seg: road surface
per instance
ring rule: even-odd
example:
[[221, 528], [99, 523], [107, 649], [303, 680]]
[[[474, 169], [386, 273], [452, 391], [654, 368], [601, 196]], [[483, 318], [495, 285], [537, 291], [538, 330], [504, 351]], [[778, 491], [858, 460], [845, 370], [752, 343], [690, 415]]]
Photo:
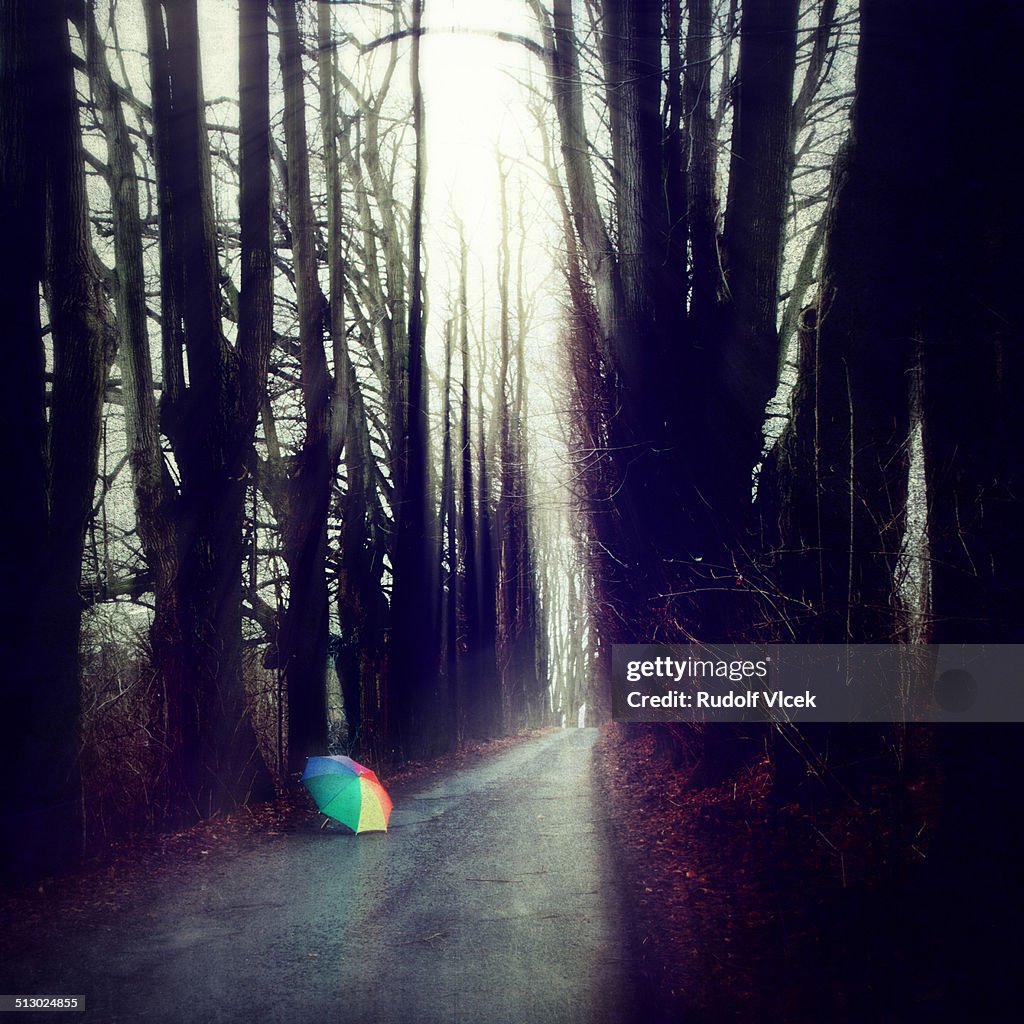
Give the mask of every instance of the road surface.
[[309, 1022], [313, 1024], [555, 1024], [620, 1024], [634, 1019], [629, 954], [619, 907], [619, 883], [608, 853], [592, 768], [593, 730], [567, 730], [540, 737], [434, 783], [398, 792], [389, 833], [356, 835], [308, 827], [230, 855], [213, 850], [209, 859], [179, 866], [158, 883], [155, 896], [115, 916], [70, 920], [53, 950], [26, 949], [0, 967], [3, 993], [85, 995], [86, 1013], [58, 1015], [61, 1021], [119, 1022]]

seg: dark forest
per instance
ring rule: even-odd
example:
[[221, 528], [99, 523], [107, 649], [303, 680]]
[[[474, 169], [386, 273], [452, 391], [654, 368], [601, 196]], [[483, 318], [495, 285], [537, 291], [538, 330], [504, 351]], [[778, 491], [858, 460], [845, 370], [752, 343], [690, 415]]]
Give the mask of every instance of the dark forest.
[[[290, 821], [310, 816], [297, 783], [309, 756], [344, 753], [371, 766], [384, 781], [559, 729], [599, 728], [596, 749], [632, 935], [643, 946], [635, 1020], [1009, 1020], [1021, 994], [1011, 969], [1022, 902], [1021, 725], [1012, 723], [613, 723], [612, 648], [620, 644], [1012, 645], [1024, 639], [1024, 319], [1020, 291], [1024, 212], [1016, 147], [1024, 8], [1007, 0], [487, 0], [467, 28], [438, 0], [0, 0], [0, 288], [6, 368], [0, 380], [7, 490], [2, 567], [3, 881], [15, 900], [155, 841], [278, 806]], [[444, 131], [486, 134], [485, 214], [442, 186]], [[466, 112], [436, 97], [442, 42], [491, 54], [495, 77], [463, 82]], [[502, 78], [520, 146], [474, 122], [470, 93]], [[233, 64], [218, 72], [218, 31]], [[733, 946], [711, 955], [710, 932]]]

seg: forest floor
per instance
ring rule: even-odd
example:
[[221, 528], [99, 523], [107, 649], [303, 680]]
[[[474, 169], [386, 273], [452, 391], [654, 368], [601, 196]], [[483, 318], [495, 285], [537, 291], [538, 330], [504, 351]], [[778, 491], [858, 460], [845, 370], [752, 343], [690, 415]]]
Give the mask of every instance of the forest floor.
[[[1022, 985], [1013, 963], [1020, 949], [1021, 865], [1011, 844], [1000, 843], [998, 826], [981, 836], [967, 820], [952, 842], [938, 843], [942, 822], [940, 761], [929, 737], [898, 786], [881, 771], [857, 793], [827, 794], [810, 780], [788, 801], [775, 793], [771, 765], [762, 757], [716, 788], [690, 787], [687, 775], [656, 756], [654, 736], [648, 728], [613, 725], [604, 730], [595, 751], [623, 876], [630, 880], [629, 913], [640, 954], [641, 990], [649, 991], [650, 1021], [862, 1024], [959, 1021], [999, 1022], [1019, 1019]], [[983, 791], [975, 794], [979, 814], [1019, 821], [1021, 808], [1004, 804], [991, 808]]]

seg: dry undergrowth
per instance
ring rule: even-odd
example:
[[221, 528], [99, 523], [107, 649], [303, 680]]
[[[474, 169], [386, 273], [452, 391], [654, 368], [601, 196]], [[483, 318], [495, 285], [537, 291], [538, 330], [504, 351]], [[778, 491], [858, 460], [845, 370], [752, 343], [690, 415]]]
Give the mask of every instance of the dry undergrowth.
[[[611, 725], [604, 731], [595, 751], [623, 876], [628, 879], [628, 898], [642, 988], [650, 996], [644, 1017], [650, 1021], [817, 1021], [901, 1019], [877, 1012], [899, 967], [885, 924], [895, 915], [892, 817], [886, 812], [888, 796], [881, 784], [856, 806], [823, 798], [781, 803], [773, 794], [772, 767], [765, 757], [718, 787], [698, 789], [688, 786], [688, 776], [655, 757], [654, 738], [648, 730]], [[924, 844], [930, 812], [924, 799], [915, 810], [919, 843]]]

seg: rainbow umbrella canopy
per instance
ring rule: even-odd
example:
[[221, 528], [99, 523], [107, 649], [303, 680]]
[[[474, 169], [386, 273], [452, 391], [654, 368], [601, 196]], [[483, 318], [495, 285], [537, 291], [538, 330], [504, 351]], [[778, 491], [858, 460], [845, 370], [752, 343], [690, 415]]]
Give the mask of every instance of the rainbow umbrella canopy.
[[373, 771], [344, 755], [309, 757], [301, 780], [311, 794], [322, 813], [338, 821], [356, 833], [371, 831], [386, 831], [392, 807], [392, 801]]

